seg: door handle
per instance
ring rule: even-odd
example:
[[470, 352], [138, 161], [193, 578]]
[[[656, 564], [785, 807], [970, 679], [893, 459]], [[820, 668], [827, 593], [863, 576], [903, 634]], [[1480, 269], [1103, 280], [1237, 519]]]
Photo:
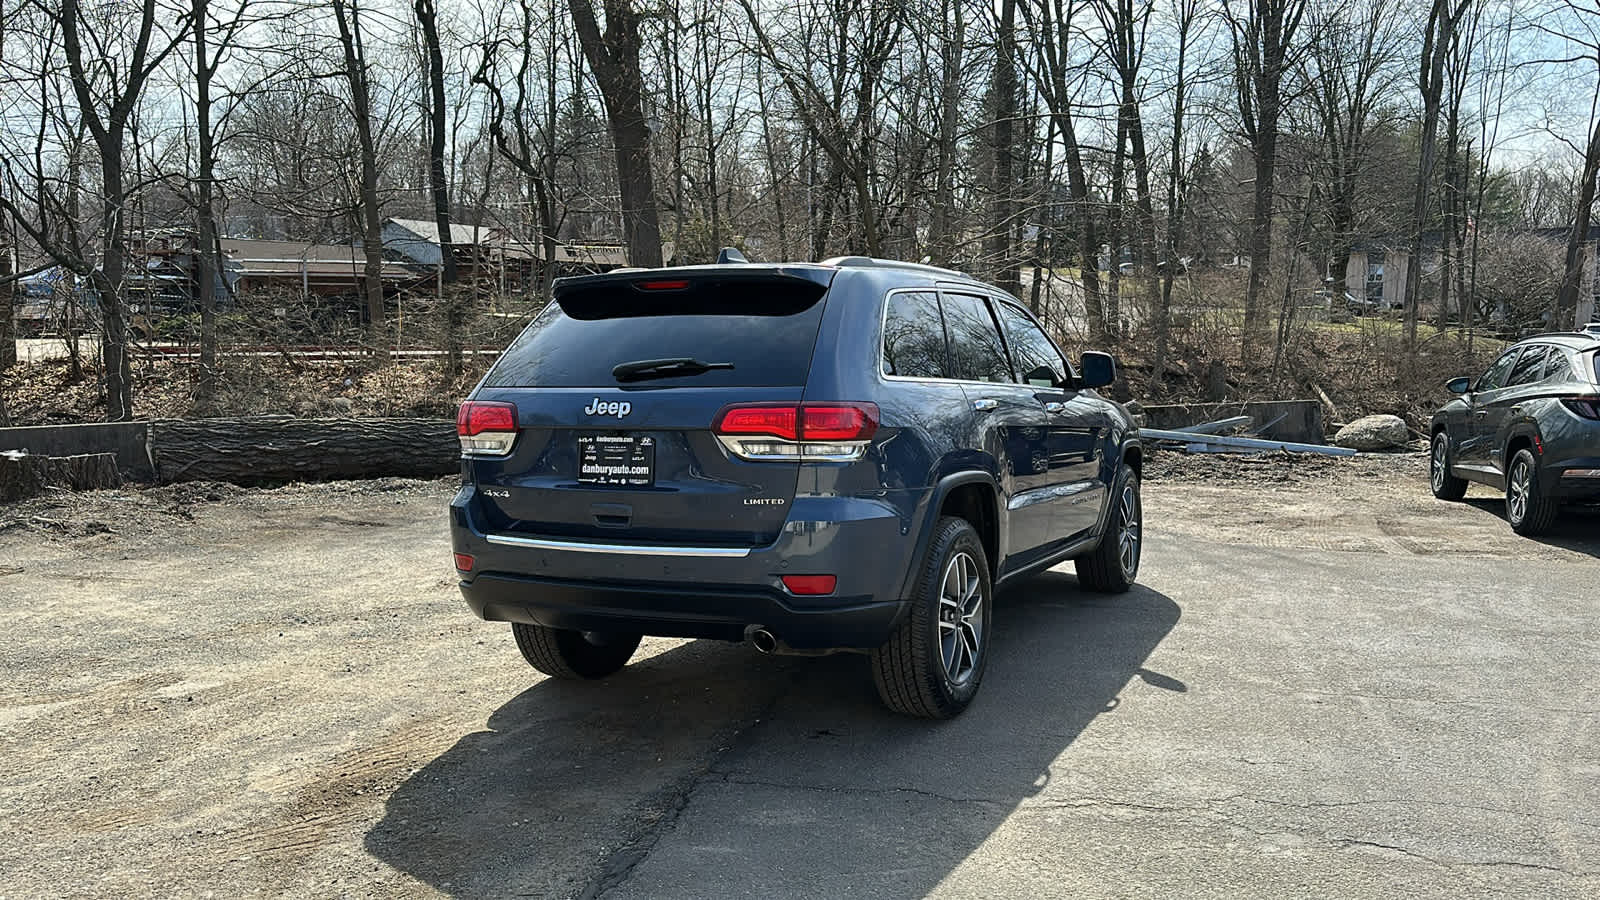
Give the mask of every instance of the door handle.
[[1066, 403], [1052, 401], [1044, 403], [1045, 412], [1052, 414], [1060, 414], [1066, 411]]
[[996, 409], [999, 405], [999, 401], [991, 398], [983, 398], [972, 401], [972, 405], [975, 410], [983, 411]]
[[1474, 414], [1475, 418], [1482, 419], [1487, 417], [1487, 410], [1477, 410]]

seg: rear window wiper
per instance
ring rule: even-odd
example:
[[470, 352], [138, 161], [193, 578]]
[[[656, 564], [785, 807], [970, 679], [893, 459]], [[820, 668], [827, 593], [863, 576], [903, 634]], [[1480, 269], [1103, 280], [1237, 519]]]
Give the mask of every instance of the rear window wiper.
[[669, 377], [697, 375], [713, 370], [735, 368], [732, 362], [705, 362], [691, 357], [633, 361], [619, 364], [612, 369], [613, 376], [620, 382]]

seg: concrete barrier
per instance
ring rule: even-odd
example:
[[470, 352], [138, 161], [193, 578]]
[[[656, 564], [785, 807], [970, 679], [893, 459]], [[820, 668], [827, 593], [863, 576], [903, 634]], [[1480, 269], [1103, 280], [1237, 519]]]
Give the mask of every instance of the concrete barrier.
[[53, 457], [77, 456], [86, 454], [114, 453], [119, 470], [128, 478], [141, 481], [153, 481], [156, 473], [150, 448], [150, 423], [142, 421], [131, 422], [78, 424], [0, 428], [0, 451], [17, 450]]
[[1326, 444], [1322, 405], [1316, 400], [1289, 400], [1240, 403], [1233, 402], [1149, 405], [1142, 408], [1143, 425], [1153, 429], [1177, 429], [1236, 416], [1250, 416], [1251, 423], [1247, 430], [1257, 432], [1261, 438], [1277, 441], [1316, 444]]

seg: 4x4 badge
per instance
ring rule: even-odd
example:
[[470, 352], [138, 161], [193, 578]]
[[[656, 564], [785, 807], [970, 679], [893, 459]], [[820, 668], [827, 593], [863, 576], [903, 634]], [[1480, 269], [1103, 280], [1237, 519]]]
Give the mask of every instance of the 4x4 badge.
[[587, 415], [607, 415], [619, 418], [627, 416], [631, 410], [631, 403], [623, 401], [602, 401], [597, 397], [592, 400], [590, 405], [584, 408], [583, 412]]

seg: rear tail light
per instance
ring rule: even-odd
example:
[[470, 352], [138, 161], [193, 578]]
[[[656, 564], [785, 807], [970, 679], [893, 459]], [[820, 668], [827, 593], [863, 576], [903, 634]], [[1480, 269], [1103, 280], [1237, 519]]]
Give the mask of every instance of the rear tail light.
[[791, 593], [797, 595], [826, 595], [834, 592], [836, 585], [836, 575], [785, 575], [780, 577], [786, 589]]
[[473, 567], [475, 561], [472, 555], [458, 552], [454, 554], [454, 564], [456, 569], [461, 572], [470, 572]]
[[738, 404], [723, 408], [714, 420], [713, 431], [727, 450], [740, 458], [764, 461], [851, 461], [862, 458], [879, 424], [879, 409], [874, 403], [803, 403], [799, 404]]
[[511, 450], [518, 432], [516, 407], [512, 403], [489, 401], [468, 401], [461, 404], [457, 420], [457, 431], [463, 454], [473, 456], [506, 456]]
[[1600, 420], [1600, 398], [1593, 397], [1563, 398], [1562, 403], [1570, 410], [1581, 417], [1592, 420]]

